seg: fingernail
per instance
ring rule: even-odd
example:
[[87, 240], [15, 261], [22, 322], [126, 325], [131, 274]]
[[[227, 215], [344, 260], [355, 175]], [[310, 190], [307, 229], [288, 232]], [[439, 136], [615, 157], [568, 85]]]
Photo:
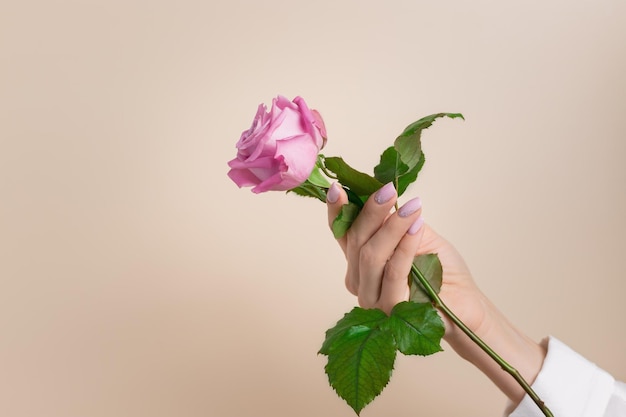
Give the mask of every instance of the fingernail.
[[340, 188], [339, 186], [336, 182], [332, 184], [327, 193], [327, 202], [328, 202], [332, 204], [337, 202], [339, 198], [340, 194]]
[[415, 234], [420, 230], [424, 223], [424, 218], [420, 215], [416, 221], [410, 227], [407, 232], [410, 236]]
[[392, 198], [393, 198], [396, 193], [394, 185], [390, 182], [385, 185], [377, 191], [375, 197], [375, 201], [379, 204], [383, 204], [387, 202]]
[[416, 198], [410, 200], [403, 205], [398, 211], [398, 215], [401, 217], [406, 217], [412, 214], [418, 210], [422, 207], [422, 203], [420, 198], [416, 196]]

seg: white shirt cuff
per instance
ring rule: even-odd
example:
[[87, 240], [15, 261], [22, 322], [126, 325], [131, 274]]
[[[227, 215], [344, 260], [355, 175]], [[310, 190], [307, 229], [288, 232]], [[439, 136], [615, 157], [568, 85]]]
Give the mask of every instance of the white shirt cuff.
[[[614, 389], [615, 382], [612, 376], [583, 357], [555, 338], [549, 337], [547, 354], [540, 372], [532, 385], [533, 389], [544, 402], [554, 416], [581, 417], [598, 417], [603, 416]], [[528, 395], [525, 395], [519, 405], [512, 410], [513, 406], [509, 405], [504, 414], [512, 417], [543, 417], [543, 413]]]

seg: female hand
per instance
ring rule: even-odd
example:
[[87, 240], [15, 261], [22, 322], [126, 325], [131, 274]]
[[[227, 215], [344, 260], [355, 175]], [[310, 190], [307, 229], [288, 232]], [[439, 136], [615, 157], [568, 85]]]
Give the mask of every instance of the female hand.
[[[437, 253], [443, 268], [443, 280], [440, 295], [444, 301], [472, 330], [477, 331], [484, 320], [483, 295], [476, 286], [464, 261], [452, 245], [424, 224], [421, 214], [421, 201], [417, 198], [407, 201], [396, 213], [390, 213], [398, 197], [393, 184], [389, 183], [369, 198], [361, 212], [344, 237], [338, 240], [347, 260], [347, 268], [345, 283], [348, 290], [358, 297], [359, 305], [364, 308], [379, 308], [389, 314], [395, 304], [408, 300], [409, 294], [408, 278], [414, 257], [421, 254]], [[328, 193], [328, 220], [330, 226], [344, 204], [348, 201], [345, 191], [337, 184], [333, 184]], [[446, 337], [453, 337], [455, 327], [447, 325]]]
[[[409, 298], [408, 278], [414, 257], [421, 254], [437, 253], [443, 268], [443, 279], [439, 297], [467, 326], [521, 373], [528, 382], [532, 383], [540, 369], [546, 353], [545, 347], [533, 341], [511, 324], [504, 316], [477, 287], [463, 259], [453, 246], [424, 223], [421, 214], [421, 203], [418, 198], [410, 200], [395, 212], [390, 212], [398, 197], [393, 184], [387, 184], [368, 199], [360, 213], [344, 237], [337, 239], [348, 261], [345, 283], [348, 290], [358, 297], [359, 305], [364, 308], [379, 308], [389, 314], [394, 305]], [[446, 327], [445, 339], [460, 356], [474, 364], [484, 373], [516, 404], [525, 395], [520, 386], [443, 314], [441, 315]], [[334, 221], [342, 206], [349, 201], [345, 192], [336, 182], [327, 193], [329, 226]]]

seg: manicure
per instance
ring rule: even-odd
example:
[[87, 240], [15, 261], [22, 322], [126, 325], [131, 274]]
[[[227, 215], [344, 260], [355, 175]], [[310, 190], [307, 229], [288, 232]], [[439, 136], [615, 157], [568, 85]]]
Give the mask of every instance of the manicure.
[[333, 204], [337, 202], [339, 198], [340, 194], [340, 189], [339, 185], [335, 182], [334, 182], [329, 189], [327, 193], [327, 202]]
[[420, 198], [416, 196], [416, 198], [410, 200], [403, 205], [398, 211], [398, 215], [401, 217], [406, 217], [412, 214], [418, 210], [422, 207], [422, 203]]
[[410, 236], [415, 234], [420, 230], [424, 223], [424, 218], [420, 215], [416, 221], [410, 227], [407, 232]]
[[396, 192], [395, 188], [392, 182], [385, 185], [376, 192], [374, 199], [379, 204], [383, 204], [387, 202], [395, 196]]

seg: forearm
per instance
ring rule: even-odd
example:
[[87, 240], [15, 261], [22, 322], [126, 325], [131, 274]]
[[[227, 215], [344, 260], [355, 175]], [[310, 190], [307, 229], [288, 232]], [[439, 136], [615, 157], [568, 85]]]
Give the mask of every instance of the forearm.
[[[481, 301], [484, 307], [485, 317], [481, 323], [474, 331], [478, 336], [509, 364], [514, 367], [529, 384], [533, 383], [541, 368], [546, 354], [546, 347], [532, 340], [507, 320], [505, 316], [481, 293]], [[495, 362], [462, 332], [457, 328], [451, 328], [446, 334], [446, 340], [459, 355], [471, 363], [484, 373], [513, 403], [517, 404], [524, 397], [525, 392], [509, 373], [500, 368]]]

